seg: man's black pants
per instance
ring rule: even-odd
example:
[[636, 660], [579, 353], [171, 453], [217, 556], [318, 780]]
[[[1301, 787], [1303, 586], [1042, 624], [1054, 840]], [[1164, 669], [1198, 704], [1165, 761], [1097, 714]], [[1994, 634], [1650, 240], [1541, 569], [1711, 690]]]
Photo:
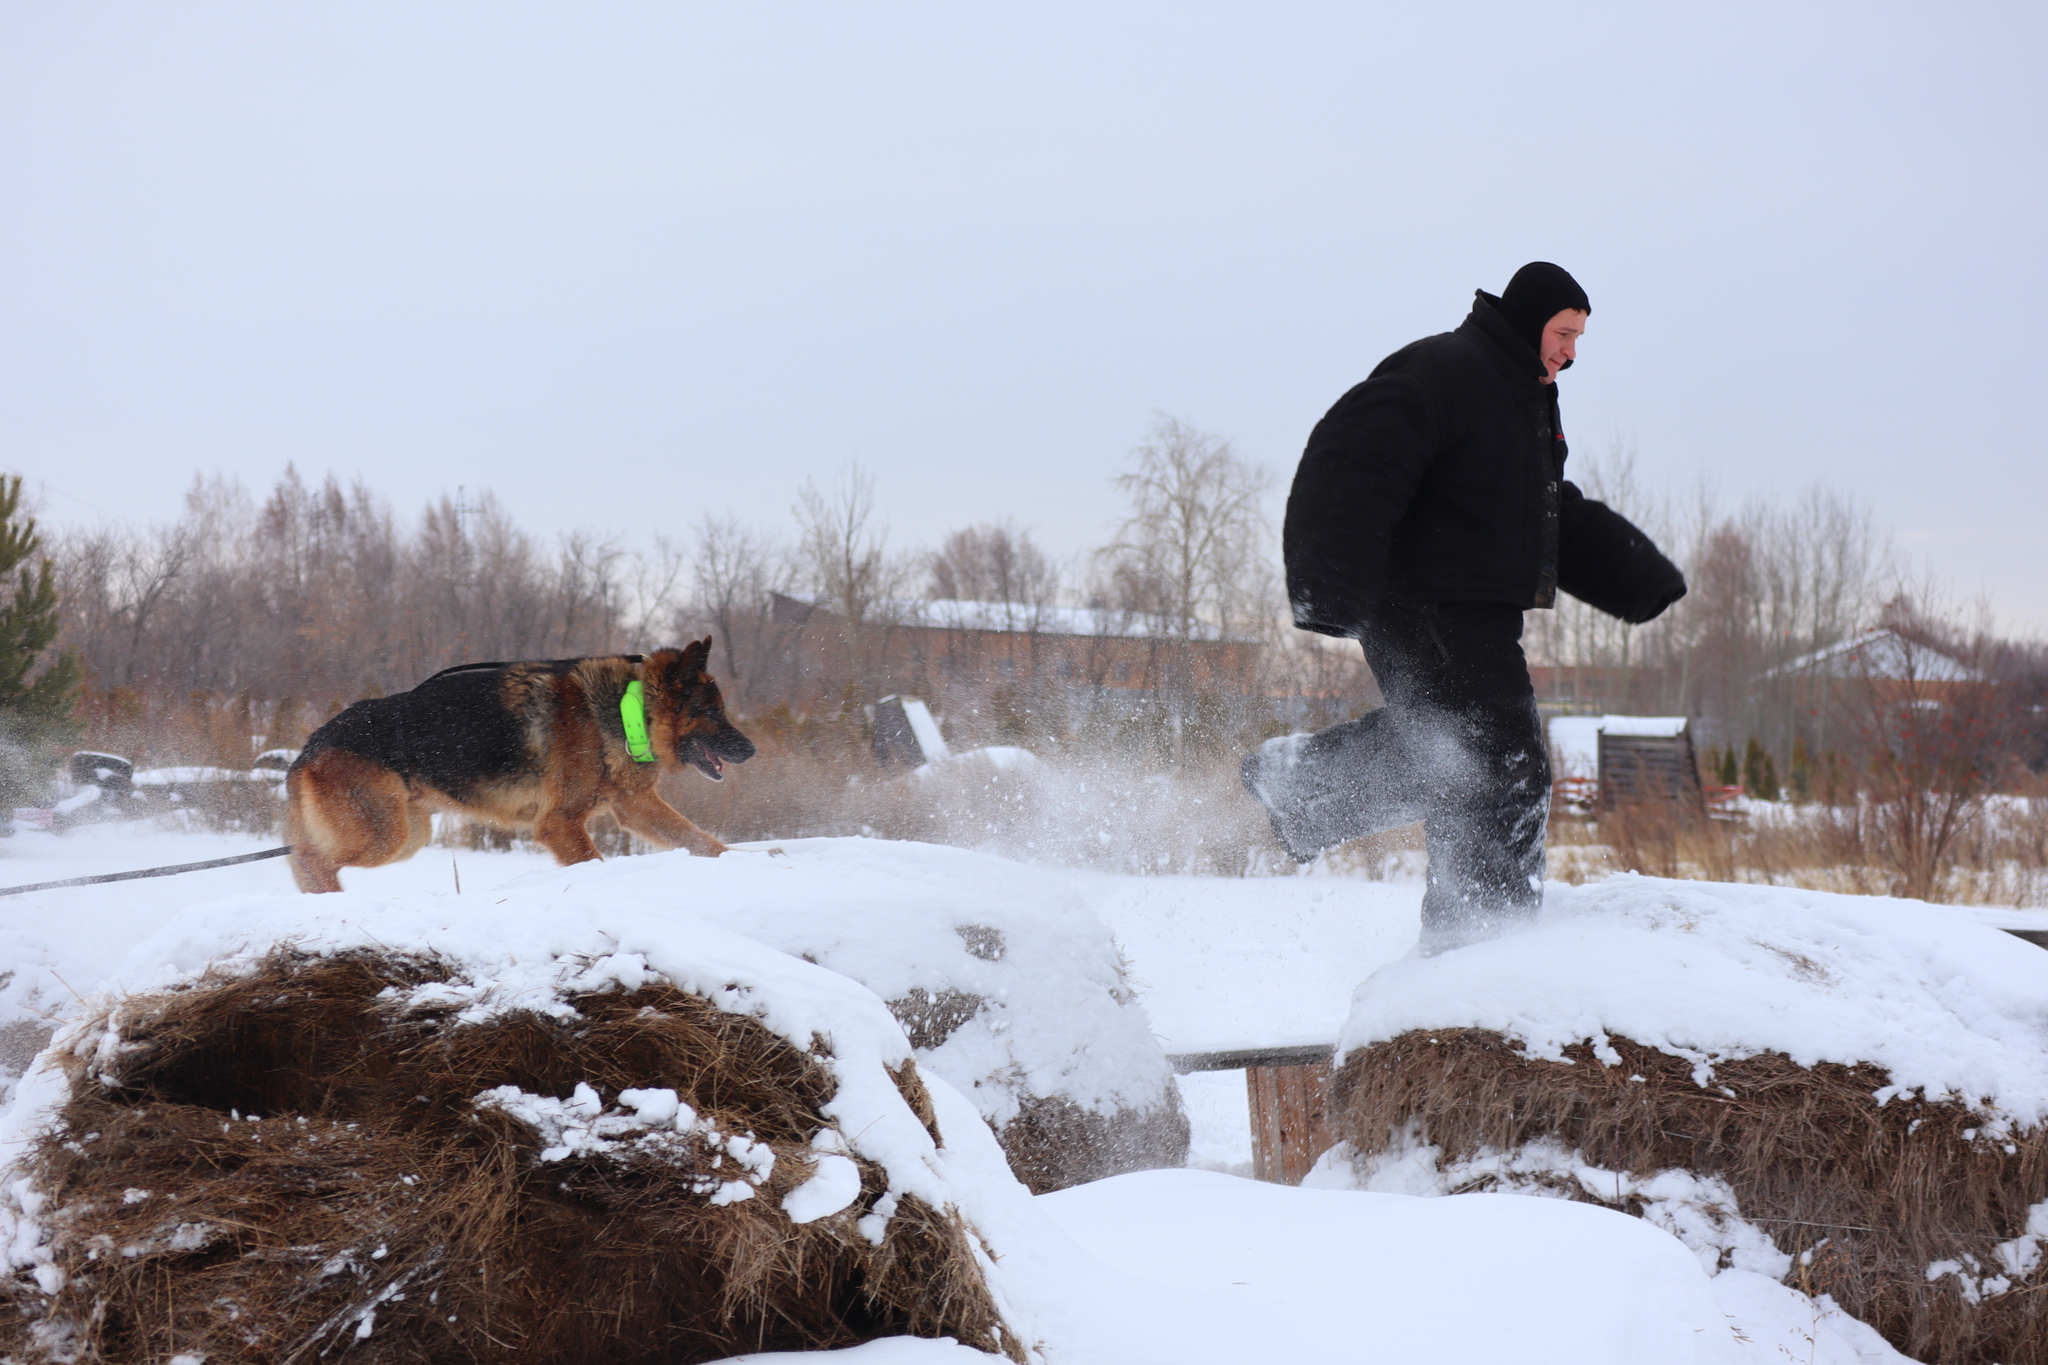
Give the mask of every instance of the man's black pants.
[[1362, 634], [1362, 645], [1386, 704], [1360, 719], [1307, 736], [1270, 741], [1245, 762], [1246, 785], [1267, 805], [1282, 843], [1301, 861], [1339, 843], [1420, 819], [1426, 828], [1428, 875], [1422, 913], [1424, 951], [1492, 936], [1533, 917], [1541, 899], [1551, 770], [1521, 642], [1523, 614], [1517, 606], [1487, 603], [1443, 603], [1383, 608]]

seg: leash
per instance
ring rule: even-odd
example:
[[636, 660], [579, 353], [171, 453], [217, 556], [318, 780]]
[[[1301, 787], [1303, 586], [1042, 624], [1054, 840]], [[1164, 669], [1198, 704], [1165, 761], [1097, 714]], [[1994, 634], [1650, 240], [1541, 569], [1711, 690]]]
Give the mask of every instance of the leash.
[[192, 863], [84, 877], [11, 887], [0, 888], [0, 897], [36, 891], [165, 876], [241, 864], [288, 855], [292, 847], [287, 845], [248, 854]]

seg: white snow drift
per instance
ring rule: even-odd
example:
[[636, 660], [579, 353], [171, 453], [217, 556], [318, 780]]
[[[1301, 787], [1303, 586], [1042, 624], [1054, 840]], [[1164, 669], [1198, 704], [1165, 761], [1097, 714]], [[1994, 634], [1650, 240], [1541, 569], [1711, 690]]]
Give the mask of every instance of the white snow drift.
[[[667, 854], [559, 870], [530, 855], [460, 854], [461, 896], [445, 852], [364, 874], [336, 897], [289, 894], [277, 865], [0, 901], [0, 1028], [78, 1010], [71, 994], [147, 989], [280, 942], [426, 950], [462, 963], [483, 985], [467, 1009], [548, 1008], [564, 992], [661, 976], [751, 1014], [790, 1038], [831, 1035], [843, 1084], [829, 1111], [852, 1150], [877, 1159], [897, 1186], [961, 1208], [998, 1257], [990, 1274], [1003, 1311], [1051, 1365], [1333, 1365], [1365, 1359], [1637, 1365], [1641, 1362], [1897, 1361], [1867, 1330], [1773, 1282], [1768, 1255], [1711, 1279], [1681, 1242], [1650, 1222], [1564, 1201], [1280, 1188], [1199, 1172], [1147, 1172], [1034, 1199], [1017, 1184], [981, 1120], [1031, 1092], [1126, 1104], [1164, 1086], [1157, 1042], [1141, 1036], [1147, 993], [1180, 1049], [1335, 1038], [1350, 985], [1362, 980], [1342, 1042], [1356, 1048], [1414, 1027], [1494, 1027], [1545, 1056], [1580, 1038], [1624, 1035], [1697, 1058], [1708, 1078], [1715, 1060], [1773, 1048], [1803, 1060], [1872, 1060], [1930, 1096], [1957, 1093], [2021, 1122], [2048, 1111], [2048, 955], [1956, 910], [1804, 893], [1623, 879], [1586, 889], [1555, 887], [1541, 928], [1428, 961], [1408, 960], [1420, 888], [1315, 877], [1262, 880], [1147, 879], [1063, 872], [951, 849], [863, 840], [814, 840], [707, 861]], [[911, 1053], [883, 998], [941, 983], [992, 1002], [930, 1052], [926, 1073], [946, 1145], [936, 1149], [883, 1071]], [[18, 881], [245, 851], [250, 841], [151, 835], [135, 846], [98, 833], [66, 840], [26, 834], [9, 850]], [[586, 1098], [513, 1095], [559, 1144], [653, 1142], [698, 1120], [655, 1089], [592, 1111]], [[896, 1340], [840, 1353], [862, 1365], [924, 1365], [986, 1358], [942, 1342]], [[24, 1133], [54, 1092], [47, 1071], [25, 1084], [0, 1140]], [[1106, 920], [1131, 952], [1138, 1005], [1122, 1002]], [[825, 1162], [796, 1218], [839, 1197]], [[1712, 1193], [1644, 1184], [1645, 1199], [1697, 1206]], [[970, 1102], [942, 1079], [1007, 1076]], [[33, 1261], [33, 1219], [12, 1248]], [[1418, 1194], [1440, 1173], [1407, 1171]]]

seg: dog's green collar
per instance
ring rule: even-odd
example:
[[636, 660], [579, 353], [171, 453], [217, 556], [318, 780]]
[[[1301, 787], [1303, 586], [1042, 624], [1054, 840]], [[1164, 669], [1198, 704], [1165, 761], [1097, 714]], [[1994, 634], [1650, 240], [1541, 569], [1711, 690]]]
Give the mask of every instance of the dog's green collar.
[[620, 715], [630, 756], [637, 762], [654, 762], [656, 757], [649, 739], [644, 698], [644, 687], [641, 681], [635, 680], [628, 683], [620, 701]]

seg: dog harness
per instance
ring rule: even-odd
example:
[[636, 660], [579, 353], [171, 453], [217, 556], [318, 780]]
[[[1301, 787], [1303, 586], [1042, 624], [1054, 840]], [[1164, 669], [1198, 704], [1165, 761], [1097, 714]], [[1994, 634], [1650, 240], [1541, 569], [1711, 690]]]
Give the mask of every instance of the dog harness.
[[644, 687], [641, 681], [635, 680], [628, 683], [620, 701], [620, 714], [629, 753], [636, 762], [654, 762], [656, 757], [649, 740], [644, 699]]

